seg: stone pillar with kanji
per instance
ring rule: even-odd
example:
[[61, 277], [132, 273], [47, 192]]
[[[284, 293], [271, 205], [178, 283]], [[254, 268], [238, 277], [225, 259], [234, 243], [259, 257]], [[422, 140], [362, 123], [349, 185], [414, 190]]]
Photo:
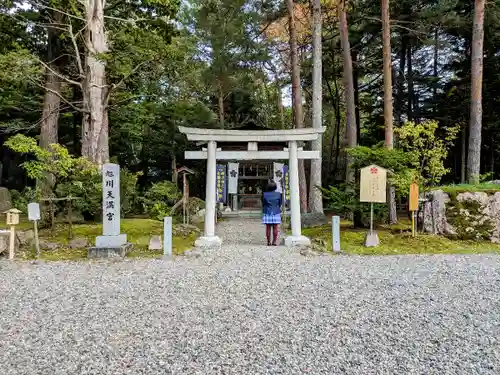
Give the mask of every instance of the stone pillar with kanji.
[[127, 235], [121, 233], [120, 187], [120, 166], [116, 164], [112, 164], [108, 163], [103, 165], [102, 172], [102, 207], [103, 235], [96, 238], [96, 246], [89, 249], [89, 257], [106, 257], [114, 255], [125, 255], [126, 249], [131, 246], [127, 242]]

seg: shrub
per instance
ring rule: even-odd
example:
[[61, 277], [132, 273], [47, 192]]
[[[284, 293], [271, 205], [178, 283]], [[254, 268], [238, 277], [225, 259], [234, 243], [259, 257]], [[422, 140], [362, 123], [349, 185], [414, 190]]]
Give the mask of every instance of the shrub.
[[[70, 154], [66, 148], [58, 144], [51, 144], [49, 150], [43, 149], [37, 145], [37, 140], [23, 135], [17, 135], [6, 141], [6, 146], [14, 151], [35, 157], [21, 164], [30, 178], [37, 180], [37, 185], [35, 189], [28, 188], [16, 196], [17, 205], [20, 210], [26, 211], [27, 203], [38, 200], [44, 196], [51, 195], [57, 197], [72, 196], [82, 198], [73, 201], [72, 205], [75, 212], [80, 212], [86, 219], [97, 219], [102, 213], [102, 179], [101, 174], [97, 166], [83, 157], [76, 157]], [[122, 169], [120, 176], [121, 194], [121, 209], [123, 215], [131, 214], [139, 208], [139, 201], [136, 189], [138, 175]], [[60, 210], [66, 210], [66, 201], [57, 205]]]
[[[363, 203], [359, 201], [359, 187], [351, 184], [341, 184], [338, 186], [329, 186], [327, 189], [321, 188], [327, 207], [335, 213], [340, 216], [353, 218], [355, 226], [368, 226], [370, 219], [370, 203]], [[374, 223], [380, 223], [386, 220], [388, 213], [387, 206], [384, 204], [374, 204]]]
[[172, 207], [181, 197], [181, 192], [175, 184], [169, 181], [163, 181], [154, 184], [147, 190], [142, 199], [144, 211], [147, 214], [152, 218], [162, 220], [164, 216], [169, 216]]

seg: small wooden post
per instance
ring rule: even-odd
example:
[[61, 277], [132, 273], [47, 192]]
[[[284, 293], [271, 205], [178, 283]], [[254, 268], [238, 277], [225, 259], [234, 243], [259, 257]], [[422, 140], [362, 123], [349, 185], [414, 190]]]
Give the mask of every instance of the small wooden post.
[[38, 233], [38, 221], [41, 217], [40, 212], [40, 205], [37, 203], [29, 203], [28, 206], [28, 218], [29, 220], [34, 222], [34, 231], [35, 245], [37, 252], [37, 260], [40, 256], [40, 251]]
[[68, 215], [69, 233], [69, 239], [71, 239], [73, 238], [72, 225], [72, 197], [70, 196], [68, 196]]
[[[181, 167], [175, 172], [177, 173], [181, 173], [183, 177], [182, 182], [183, 180], [183, 195], [182, 199], [183, 211], [183, 224], [189, 224], [189, 184], [187, 176], [189, 174], [194, 174], [194, 171], [186, 167]], [[217, 220], [217, 216], [216, 219], [214, 220]]]
[[15, 226], [12, 225], [10, 228], [9, 250], [9, 260], [10, 260], [14, 259], [15, 241]]
[[21, 211], [14, 208], [5, 212], [6, 214], [6, 224], [10, 226], [9, 250], [9, 260], [13, 260], [14, 258], [15, 246], [15, 225], [19, 224], [19, 215]]
[[49, 198], [49, 203], [50, 209], [49, 207], [51, 214], [51, 231], [53, 234], [55, 227], [55, 205], [52, 199], [53, 198]]
[[416, 228], [415, 215], [418, 210], [419, 198], [419, 188], [418, 184], [414, 183], [413, 182], [410, 186], [409, 203], [409, 211], [411, 212], [412, 226], [412, 236], [415, 237], [416, 233]]
[[35, 245], [37, 253], [37, 258], [41, 257], [40, 256], [40, 249], [38, 231], [38, 222], [36, 219], [34, 222], [34, 231]]

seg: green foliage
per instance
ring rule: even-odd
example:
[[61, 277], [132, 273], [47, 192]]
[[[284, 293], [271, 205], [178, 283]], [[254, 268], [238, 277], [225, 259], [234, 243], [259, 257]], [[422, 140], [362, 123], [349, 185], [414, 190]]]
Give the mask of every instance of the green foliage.
[[[370, 215], [370, 204], [366, 203], [361, 203], [359, 200], [359, 186], [353, 186], [349, 184], [341, 184], [338, 186], [330, 186], [327, 188], [321, 188], [326, 205], [326, 207], [332, 211], [337, 215], [344, 217], [350, 217], [354, 214], [360, 216], [359, 220], [361, 221], [364, 226], [369, 225]], [[374, 204], [374, 223], [381, 223], [385, 221], [387, 217], [387, 206], [382, 204]]]
[[460, 129], [459, 126], [450, 127], [439, 130], [437, 121], [431, 120], [427, 120], [418, 124], [411, 122], [407, 122], [402, 126], [393, 130], [398, 137], [398, 144], [408, 156], [411, 167], [418, 172], [417, 176], [424, 186], [436, 186], [441, 180], [443, 176], [450, 172], [450, 169], [444, 167], [444, 162], [448, 155], [449, 150], [455, 140]]
[[170, 216], [171, 207], [181, 198], [181, 193], [176, 185], [169, 181], [163, 181], [154, 184], [146, 191], [142, 199], [144, 211], [147, 214], [152, 218], [163, 220], [163, 217]]
[[476, 185], [468, 184], [463, 184], [449, 185], [438, 187], [442, 190], [447, 193], [456, 195], [460, 193], [469, 192], [484, 192], [490, 195], [495, 193], [500, 192], [500, 184], [494, 184], [484, 183]]
[[22, 191], [10, 190], [12, 200], [12, 204], [14, 208], [16, 208], [24, 213], [27, 213], [27, 206], [29, 203], [38, 201], [41, 197], [40, 191], [35, 188], [27, 187]]
[[[42, 197], [40, 186], [52, 185], [52, 177], [54, 181], [53, 193], [55, 197], [65, 197], [70, 196], [82, 198], [74, 201], [72, 205], [75, 211], [82, 213], [88, 218], [98, 218], [102, 211], [102, 179], [99, 169], [85, 158], [72, 156], [65, 147], [58, 144], [50, 144], [50, 150], [45, 150], [38, 146], [35, 139], [18, 134], [7, 141], [5, 145], [15, 152], [28, 155], [30, 159], [22, 164], [28, 176], [33, 179], [37, 180], [37, 187], [34, 194], [32, 189], [27, 189], [23, 199], [19, 198], [19, 202], [25, 204], [27, 199], [33, 200]], [[122, 215], [134, 214], [138, 209], [139, 199], [136, 187], [138, 175], [122, 169], [121, 174], [121, 193]], [[65, 203], [58, 206], [63, 210], [67, 207]]]
[[410, 155], [402, 150], [398, 149], [389, 150], [381, 145], [372, 148], [360, 146], [348, 150], [349, 155], [353, 157], [353, 165], [356, 169], [360, 169], [369, 165], [375, 164], [388, 170], [388, 182], [395, 188], [398, 195], [404, 197], [408, 195], [410, 185], [416, 178], [416, 171], [411, 168], [411, 162]]

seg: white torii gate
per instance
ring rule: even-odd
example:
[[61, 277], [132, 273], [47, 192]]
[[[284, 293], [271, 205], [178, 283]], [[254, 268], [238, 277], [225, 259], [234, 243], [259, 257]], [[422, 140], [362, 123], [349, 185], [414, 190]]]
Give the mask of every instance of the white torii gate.
[[[315, 141], [327, 128], [312, 128], [277, 130], [232, 130], [179, 127], [179, 131], [187, 136], [188, 141], [207, 142], [207, 150], [197, 151], [185, 151], [185, 159], [207, 159], [205, 214], [204, 235], [196, 240], [195, 247], [211, 247], [221, 245], [221, 240], [215, 233], [216, 197], [216, 167], [217, 159], [222, 160], [270, 160], [289, 159], [289, 183], [290, 187], [291, 235], [285, 238], [285, 246], [310, 245], [310, 240], [301, 234], [301, 221], [299, 189], [298, 159], [320, 159], [322, 154], [318, 151], [305, 151], [298, 147], [297, 142]], [[248, 151], [224, 151], [217, 148], [217, 142], [243, 142], [248, 143]], [[281, 151], [258, 151], [258, 142], [288, 142], [288, 147]]]

